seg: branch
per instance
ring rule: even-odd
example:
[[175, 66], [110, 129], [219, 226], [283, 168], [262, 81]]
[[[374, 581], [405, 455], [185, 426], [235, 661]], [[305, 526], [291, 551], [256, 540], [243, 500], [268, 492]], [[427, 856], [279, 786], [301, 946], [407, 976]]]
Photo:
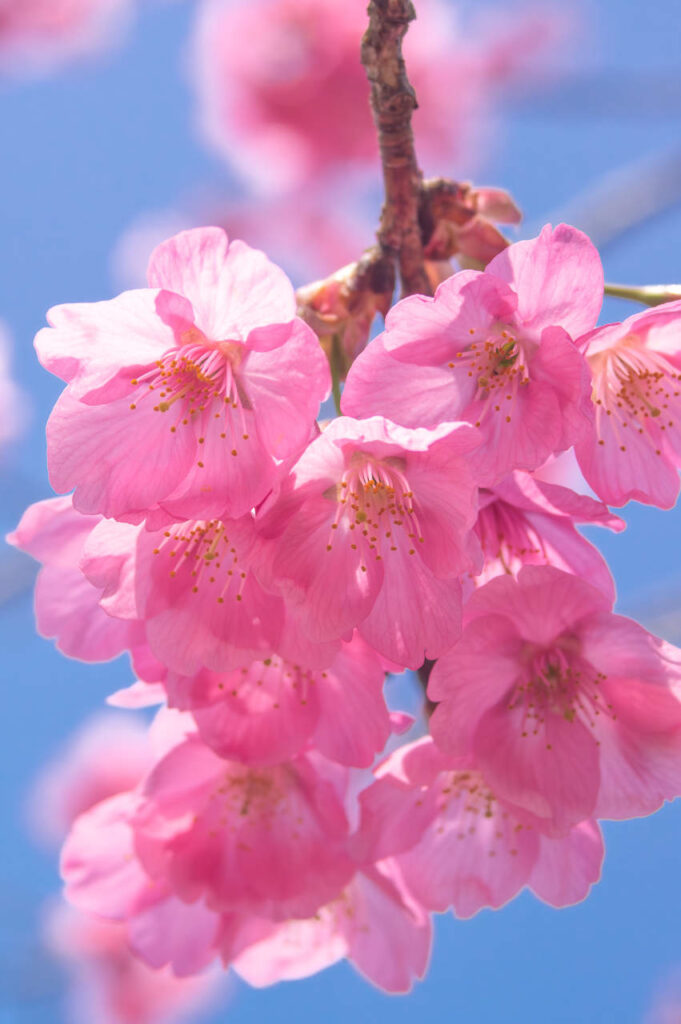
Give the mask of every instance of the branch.
[[606, 283], [604, 287], [605, 295], [640, 303], [649, 306], [655, 306], [670, 302], [681, 300], [681, 284], [663, 284], [639, 286], [610, 284]]
[[403, 296], [416, 293], [432, 294], [424, 266], [423, 250], [418, 218], [422, 175], [416, 159], [411, 122], [412, 113], [417, 105], [415, 93], [408, 80], [402, 52], [402, 41], [410, 22], [417, 16], [410, 0], [369, 0], [369, 26], [362, 40], [361, 59], [371, 86], [370, 102], [377, 131], [384, 178], [385, 198], [378, 235], [379, 242], [384, 253], [398, 263]]

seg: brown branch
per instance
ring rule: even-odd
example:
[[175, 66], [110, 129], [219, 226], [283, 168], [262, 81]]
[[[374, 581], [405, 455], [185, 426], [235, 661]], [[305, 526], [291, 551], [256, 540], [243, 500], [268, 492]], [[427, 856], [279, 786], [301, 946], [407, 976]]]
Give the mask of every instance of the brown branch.
[[419, 201], [422, 176], [416, 159], [411, 122], [412, 111], [417, 107], [416, 95], [408, 80], [402, 53], [402, 41], [410, 22], [417, 16], [411, 0], [369, 0], [369, 26], [362, 40], [361, 59], [371, 86], [370, 102], [377, 130], [384, 179], [385, 197], [378, 237], [383, 252], [398, 263], [403, 296], [415, 293], [432, 294], [425, 268], [419, 221]]

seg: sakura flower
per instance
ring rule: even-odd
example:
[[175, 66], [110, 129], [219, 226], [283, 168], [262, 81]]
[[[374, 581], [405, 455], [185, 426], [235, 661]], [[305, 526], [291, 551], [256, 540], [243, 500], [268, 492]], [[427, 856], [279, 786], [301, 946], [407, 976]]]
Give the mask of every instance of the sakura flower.
[[576, 454], [585, 479], [604, 500], [619, 507], [631, 499], [665, 508], [673, 507], [679, 492], [678, 470], [681, 465], [681, 343], [678, 338], [681, 325], [681, 301], [634, 315], [620, 324], [611, 324], [592, 331], [580, 341], [592, 374], [593, 399], [596, 412], [593, 430], [576, 445]]
[[215, 958], [222, 940], [221, 918], [199, 902], [190, 904], [177, 899], [163, 879], [155, 880], [146, 873], [135, 849], [134, 816], [141, 803], [139, 792], [132, 790], [104, 800], [76, 819], [62, 849], [61, 866], [66, 898], [82, 912], [126, 924], [130, 948], [155, 969], [170, 965], [177, 976], [184, 977], [201, 971]]
[[178, 1024], [182, 1021], [197, 1021], [197, 1015], [212, 1005], [218, 990], [218, 979], [214, 973], [181, 978], [174, 975], [170, 968], [152, 969], [130, 952], [126, 925], [84, 914], [65, 904], [55, 904], [47, 914], [43, 929], [46, 943], [51, 952], [62, 962], [69, 972], [67, 1024]]
[[490, 790], [522, 821], [550, 836], [562, 836], [586, 817], [627, 818], [649, 814], [681, 793], [681, 651], [647, 632], [635, 622], [610, 612], [611, 601], [599, 590], [575, 576], [547, 566], [525, 566], [515, 579], [509, 576], [496, 577], [474, 593], [466, 608], [462, 639], [434, 666], [427, 691], [431, 700], [441, 702], [430, 719], [433, 738], [442, 751], [451, 756], [471, 757]]
[[48, 499], [32, 505], [26, 510], [17, 528], [7, 536], [7, 541], [43, 563], [35, 587], [35, 609], [38, 631], [43, 637], [56, 637], [58, 649], [69, 656], [87, 661], [105, 661], [117, 656], [127, 649], [133, 650], [144, 642], [143, 630], [138, 623], [120, 621], [107, 615], [99, 605], [101, 591], [86, 578], [78, 567], [86, 541], [101, 519], [97, 516], [84, 516], [73, 508], [71, 496]]
[[214, 673], [205, 670], [188, 679], [169, 672], [165, 684], [171, 706], [192, 709], [201, 739], [219, 755], [251, 764], [277, 764], [299, 753], [311, 741], [325, 757], [346, 765], [368, 767], [376, 754], [382, 750], [391, 731], [389, 714], [383, 695], [384, 671], [380, 660], [360, 637], [343, 646], [329, 667], [316, 669], [287, 661], [275, 654], [229, 673]]
[[346, 848], [348, 824], [343, 807], [346, 772], [310, 752], [275, 767], [252, 767], [219, 758], [196, 737], [191, 736], [161, 759], [143, 784], [138, 806], [132, 817], [136, 852], [145, 874], [184, 902], [203, 900], [212, 911], [257, 913], [266, 916], [308, 916], [340, 893], [353, 872]]
[[577, 494], [569, 488], [543, 481], [528, 474], [517, 471], [503, 479], [492, 488], [481, 492], [478, 519], [475, 527], [485, 556], [485, 568], [475, 581], [479, 584], [503, 572], [517, 572], [525, 564], [546, 564], [575, 574], [600, 588], [613, 602], [615, 597], [614, 583], [606, 563], [598, 550], [581, 536], [576, 528], [576, 523], [597, 524], [618, 531], [624, 529], [624, 522], [610, 513], [606, 506], [587, 496]]
[[516, 896], [525, 885], [533, 889], [538, 896], [554, 906], [563, 906], [583, 900], [599, 877], [604, 850], [599, 828], [593, 820], [577, 824], [563, 839], [549, 839], [521, 821], [493, 793], [478, 770], [468, 762], [445, 757], [435, 746], [430, 736], [396, 750], [377, 770], [377, 781], [361, 793], [362, 817], [358, 838], [368, 859], [394, 855], [408, 889], [427, 910], [443, 911], [452, 906], [457, 917], [470, 917], [484, 907], [497, 909]]
[[141, 630], [154, 657], [174, 671], [189, 676], [204, 667], [218, 671], [230, 670], [260, 656], [266, 656], [278, 643], [285, 618], [282, 599], [263, 590], [252, 571], [253, 550], [256, 541], [253, 520], [247, 516], [237, 520], [224, 519], [196, 520], [169, 524], [166, 529], [154, 530], [112, 520], [101, 521], [89, 536], [81, 562], [84, 573], [102, 595], [100, 606], [107, 614]]
[[362, 422], [343, 417], [334, 420], [307, 449], [282, 485], [279, 497], [263, 515], [260, 526], [265, 548], [258, 571], [268, 586], [276, 586], [299, 616], [302, 626], [314, 642], [350, 636], [354, 627], [374, 649], [397, 664], [418, 668], [425, 656], [435, 657], [452, 645], [459, 632], [461, 592], [458, 574], [476, 564], [470, 529], [475, 518], [475, 486], [465, 458], [478, 442], [478, 433], [466, 424], [445, 424], [435, 430], [406, 430], [378, 417]]
[[409, 992], [415, 978], [422, 978], [427, 968], [431, 939], [430, 917], [406, 894], [396, 867], [387, 863], [357, 873], [340, 897], [320, 909], [313, 918], [289, 921], [270, 929], [270, 934], [250, 944], [232, 963], [234, 970], [252, 985], [260, 987], [280, 981], [307, 977], [345, 957], [371, 982], [390, 993]]
[[573, 341], [594, 326], [602, 302], [603, 280], [599, 256], [587, 237], [575, 229], [561, 224], [554, 231], [548, 225], [536, 239], [511, 245], [491, 261], [484, 272], [462, 271], [443, 281], [432, 298], [415, 295], [402, 300], [387, 314], [385, 331], [356, 360], [348, 375], [342, 401], [343, 413], [358, 416], [381, 414], [402, 425], [433, 427], [445, 421], [466, 420], [479, 428], [484, 439], [474, 459], [475, 475], [484, 486], [492, 485], [511, 469], [537, 469], [549, 456], [571, 446], [589, 431], [592, 418], [586, 363]]
[[261, 253], [238, 241], [230, 243], [221, 228], [205, 228], [181, 233], [154, 250], [148, 271], [150, 288], [127, 292], [108, 302], [56, 307], [48, 313], [52, 327], [41, 330], [35, 341], [42, 364], [69, 383], [48, 421], [48, 459], [52, 484], [58, 492], [75, 488], [74, 507], [87, 513], [98, 513], [138, 522], [159, 506], [171, 518], [220, 515], [240, 516], [264, 499], [278, 476], [280, 461], [297, 456], [311, 435], [319, 405], [329, 391], [328, 365], [314, 334], [295, 314], [295, 296], [288, 278]]

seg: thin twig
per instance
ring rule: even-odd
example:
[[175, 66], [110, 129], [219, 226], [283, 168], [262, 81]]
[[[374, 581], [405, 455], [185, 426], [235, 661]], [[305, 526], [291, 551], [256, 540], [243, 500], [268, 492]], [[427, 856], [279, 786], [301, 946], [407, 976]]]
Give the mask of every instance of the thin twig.
[[420, 190], [422, 175], [416, 159], [411, 122], [412, 113], [417, 105], [415, 93], [408, 80], [402, 52], [402, 41], [410, 22], [417, 16], [410, 0], [371, 0], [368, 8], [369, 26], [362, 40], [361, 59], [371, 86], [370, 102], [377, 130], [384, 180], [385, 198], [378, 235], [378, 239], [383, 251], [398, 262], [403, 296], [416, 293], [432, 294], [424, 264], [422, 243], [418, 220]]

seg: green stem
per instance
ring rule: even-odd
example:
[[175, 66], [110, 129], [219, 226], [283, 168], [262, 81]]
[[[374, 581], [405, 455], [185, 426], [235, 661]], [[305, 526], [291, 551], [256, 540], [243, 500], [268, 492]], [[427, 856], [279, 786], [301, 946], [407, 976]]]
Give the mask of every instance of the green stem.
[[337, 414], [341, 416], [341, 399], [340, 382], [343, 365], [343, 357], [341, 345], [341, 340], [339, 334], [333, 334], [331, 342], [330, 365], [332, 380], [332, 393]]
[[637, 302], [649, 306], [656, 306], [668, 302], [681, 300], [681, 285], [676, 284], [639, 286], [618, 285], [605, 283], [604, 288], [604, 294], [614, 297]]

